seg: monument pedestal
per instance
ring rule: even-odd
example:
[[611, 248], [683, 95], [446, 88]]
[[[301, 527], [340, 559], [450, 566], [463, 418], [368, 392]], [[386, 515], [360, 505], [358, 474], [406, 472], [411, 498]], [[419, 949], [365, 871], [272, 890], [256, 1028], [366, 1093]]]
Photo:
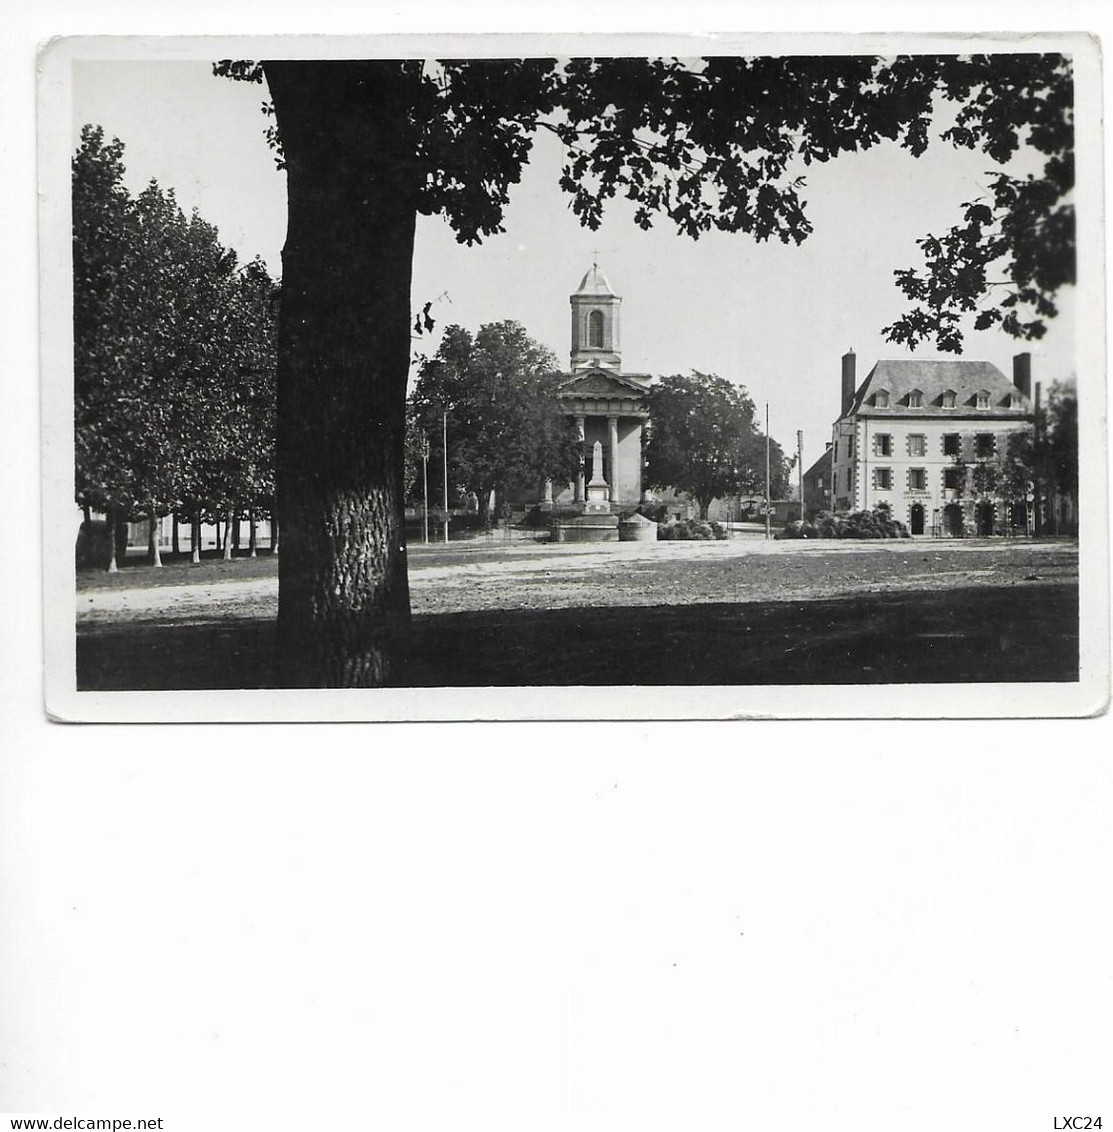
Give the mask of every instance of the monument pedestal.
[[602, 449], [600, 443], [596, 441], [593, 452], [593, 475], [587, 487], [581, 515], [560, 519], [553, 523], [551, 537], [553, 542], [619, 542], [619, 517], [611, 511], [609, 486], [602, 476]]
[[551, 542], [619, 542], [619, 516], [608, 513], [590, 513], [586, 511], [581, 515], [557, 520], [551, 527]]
[[593, 482], [587, 486], [587, 497], [582, 506], [584, 514], [610, 515], [611, 511], [611, 506], [609, 498], [609, 486], [604, 482]]

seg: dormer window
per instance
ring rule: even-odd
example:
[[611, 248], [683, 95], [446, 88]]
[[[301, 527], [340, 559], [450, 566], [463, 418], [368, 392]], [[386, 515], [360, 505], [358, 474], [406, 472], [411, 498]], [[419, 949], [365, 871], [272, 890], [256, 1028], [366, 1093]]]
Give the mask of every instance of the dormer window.
[[910, 391], [907, 397], [907, 406], [917, 408], [922, 407], [923, 399], [922, 391], [915, 389]]
[[943, 408], [948, 409], [956, 408], [956, 392], [953, 390], [945, 390], [942, 395], [942, 399], [941, 403]]
[[990, 408], [990, 399], [988, 391], [980, 390], [975, 397], [975, 405], [977, 409], [981, 410]]
[[874, 406], [878, 408], [888, 408], [890, 403], [888, 390], [878, 390], [874, 395]]

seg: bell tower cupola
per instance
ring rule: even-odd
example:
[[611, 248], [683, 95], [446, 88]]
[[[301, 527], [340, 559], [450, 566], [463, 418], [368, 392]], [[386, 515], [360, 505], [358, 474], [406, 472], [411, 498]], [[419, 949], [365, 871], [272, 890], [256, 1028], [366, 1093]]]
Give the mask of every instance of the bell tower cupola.
[[618, 372], [621, 368], [619, 321], [621, 298], [615, 294], [597, 264], [593, 263], [592, 267], [584, 276], [576, 292], [570, 296], [571, 310], [571, 372], [575, 373], [586, 369], [597, 368]]

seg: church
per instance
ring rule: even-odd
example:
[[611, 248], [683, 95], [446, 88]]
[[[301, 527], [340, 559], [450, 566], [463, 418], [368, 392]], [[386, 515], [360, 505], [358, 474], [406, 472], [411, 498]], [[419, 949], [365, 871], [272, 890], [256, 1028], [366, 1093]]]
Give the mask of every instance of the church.
[[571, 297], [571, 338], [570, 371], [561, 382], [558, 395], [563, 413], [573, 419], [586, 456], [576, 481], [567, 485], [545, 484], [543, 508], [587, 507], [590, 497], [604, 498], [598, 482], [590, 492], [593, 479], [606, 484], [605, 500], [612, 512], [635, 509], [643, 500], [643, 440], [648, 417], [647, 398], [651, 375], [622, 373], [620, 329], [621, 298], [617, 296], [595, 262]]

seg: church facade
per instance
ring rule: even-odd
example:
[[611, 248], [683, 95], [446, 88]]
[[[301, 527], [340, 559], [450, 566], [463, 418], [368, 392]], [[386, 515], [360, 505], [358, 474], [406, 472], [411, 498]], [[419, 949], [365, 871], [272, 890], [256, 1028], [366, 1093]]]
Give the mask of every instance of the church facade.
[[601, 466], [595, 473], [607, 484], [607, 501], [613, 511], [634, 509], [644, 500], [643, 445], [648, 414], [647, 397], [651, 378], [646, 374], [629, 374], [622, 372], [620, 329], [621, 298], [617, 295], [595, 263], [570, 297], [571, 311], [570, 371], [561, 382], [558, 395], [563, 413], [573, 419], [586, 456], [575, 482], [565, 485], [545, 484], [544, 507], [581, 507], [587, 504], [593, 468], [592, 454], [598, 452]]

